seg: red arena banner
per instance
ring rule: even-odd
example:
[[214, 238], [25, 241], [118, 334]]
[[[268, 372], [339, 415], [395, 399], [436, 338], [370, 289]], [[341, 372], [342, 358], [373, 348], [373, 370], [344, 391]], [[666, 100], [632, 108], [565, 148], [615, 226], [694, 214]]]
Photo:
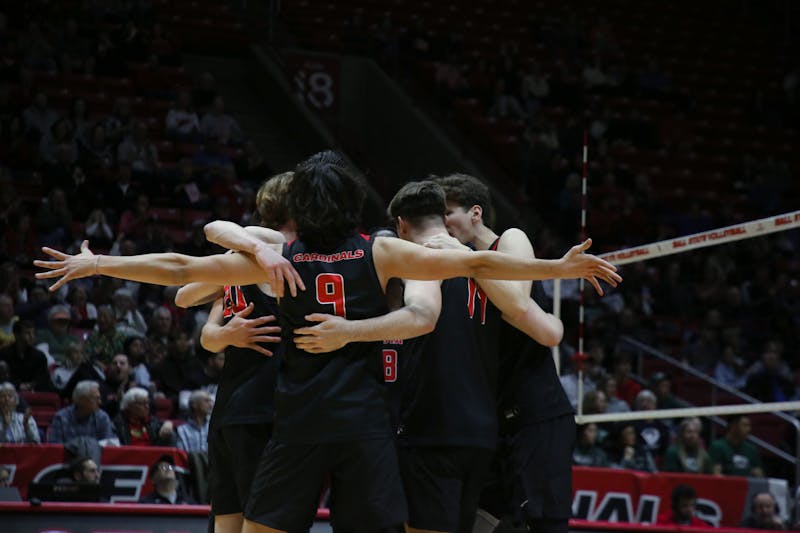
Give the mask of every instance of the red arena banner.
[[296, 95], [311, 109], [326, 117], [334, 115], [337, 109], [339, 101], [340, 73], [340, 63], [338, 58], [299, 52], [287, 52], [284, 56], [286, 73]]
[[608, 522], [654, 524], [658, 516], [670, 510], [671, 492], [676, 485], [685, 484], [694, 488], [698, 494], [697, 511], [699, 517], [715, 526], [738, 527], [747, 505], [750, 486], [747, 478], [662, 473], [652, 474], [634, 471], [583, 467], [573, 467], [573, 517], [580, 520]]
[[[175, 448], [130, 446], [103, 447], [101, 462], [101, 484], [106, 487], [110, 487], [110, 502], [136, 502], [143, 494], [147, 494], [152, 488], [148, 476], [149, 467], [163, 455], [170, 455], [174, 459], [178, 472], [187, 472], [188, 465], [186, 453]], [[52, 482], [60, 478], [70, 476], [66, 469], [73, 456], [60, 445], [0, 445], [0, 465], [8, 466], [11, 471], [10, 484], [18, 488], [23, 499], [27, 497], [28, 486], [32, 482]]]

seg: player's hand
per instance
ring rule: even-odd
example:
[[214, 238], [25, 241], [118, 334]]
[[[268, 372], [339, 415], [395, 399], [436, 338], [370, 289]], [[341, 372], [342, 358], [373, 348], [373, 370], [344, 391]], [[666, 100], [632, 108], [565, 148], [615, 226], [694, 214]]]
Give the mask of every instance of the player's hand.
[[272, 334], [279, 334], [281, 329], [279, 326], [266, 326], [264, 325], [275, 321], [275, 317], [271, 315], [250, 319], [246, 318], [252, 313], [254, 306], [251, 302], [246, 308], [236, 314], [222, 329], [224, 335], [228, 345], [253, 350], [269, 357], [274, 353], [258, 343], [277, 343], [281, 340], [280, 336], [275, 336]]
[[623, 278], [616, 273], [617, 267], [600, 258], [590, 254], [582, 253], [588, 250], [592, 243], [592, 239], [588, 239], [581, 244], [572, 247], [559, 261], [560, 265], [558, 278], [582, 278], [588, 280], [593, 286], [599, 295], [605, 294], [600, 285], [599, 280], [603, 280], [615, 288]]
[[305, 286], [300, 276], [288, 260], [278, 253], [270, 246], [265, 243], [256, 246], [254, 253], [257, 262], [268, 274], [268, 282], [274, 294], [279, 298], [284, 296], [284, 282], [288, 284], [290, 293], [294, 298], [297, 294], [297, 287], [305, 291]]
[[327, 353], [343, 347], [349, 342], [350, 334], [350, 322], [339, 316], [317, 313], [305, 316], [306, 320], [319, 323], [313, 326], [294, 329], [295, 336], [294, 341], [298, 348], [310, 353]]
[[97, 262], [97, 257], [89, 250], [89, 240], [84, 240], [81, 245], [81, 252], [76, 255], [70, 255], [48, 247], [43, 247], [41, 251], [57, 260], [53, 261], [34, 260], [33, 264], [40, 268], [49, 269], [49, 271], [34, 274], [37, 279], [60, 278], [48, 289], [52, 292], [56, 291], [70, 280], [93, 276], [96, 272]]
[[444, 232], [435, 235], [426, 240], [423, 244], [423, 246], [434, 249], [444, 250], [448, 249], [465, 250], [470, 251], [469, 247], [461, 243], [455, 238]]

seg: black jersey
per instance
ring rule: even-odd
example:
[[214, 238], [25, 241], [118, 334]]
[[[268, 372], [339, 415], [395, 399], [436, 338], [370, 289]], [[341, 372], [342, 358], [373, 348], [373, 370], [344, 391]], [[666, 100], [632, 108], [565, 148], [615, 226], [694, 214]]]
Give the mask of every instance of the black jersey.
[[[272, 422], [274, 416], [273, 407], [273, 398], [277, 376], [278, 360], [281, 354], [281, 343], [263, 345], [273, 353], [273, 357], [267, 357], [253, 350], [231, 346], [225, 349], [225, 363], [223, 367], [211, 420], [212, 425], [252, 424]], [[280, 316], [276, 300], [268, 296], [256, 285], [243, 286], [224, 286], [223, 309], [223, 317], [226, 324], [237, 313], [246, 308], [251, 302], [255, 306], [249, 318], [256, 318], [268, 315]]]
[[324, 354], [311, 354], [297, 348], [292, 340], [294, 329], [310, 325], [304, 317], [311, 313], [334, 314], [349, 319], [365, 319], [387, 313], [385, 296], [373, 264], [372, 241], [355, 233], [335, 248], [324, 253], [309, 249], [298, 240], [284, 246], [284, 254], [300, 275], [306, 287], [297, 297], [286, 296], [280, 301], [281, 323], [285, 348], [279, 371], [275, 400], [276, 416], [273, 437], [277, 442], [305, 444], [386, 437], [391, 436], [381, 358], [381, 343], [351, 343], [338, 350]]
[[402, 396], [401, 426], [398, 432], [402, 445], [421, 446], [470, 446], [494, 449], [496, 442], [497, 428], [496, 409], [497, 343], [494, 328], [499, 319], [499, 313], [473, 279], [455, 278], [441, 282], [442, 309], [434, 331], [427, 335], [406, 341], [403, 357]]
[[381, 355], [383, 367], [383, 377], [387, 390], [387, 399], [392, 429], [396, 431], [399, 425], [399, 419], [402, 402], [403, 381], [406, 375], [405, 369], [406, 359], [404, 353], [406, 344], [401, 340], [384, 340]]
[[[505, 323], [501, 326], [500, 341], [500, 391], [499, 400], [500, 416], [514, 417], [517, 424], [526, 424], [556, 418], [574, 411], [558, 377], [550, 348], [543, 346], [512, 326]], [[543, 309], [548, 310], [549, 306], [540, 282], [535, 281], [532, 287], [531, 296]]]

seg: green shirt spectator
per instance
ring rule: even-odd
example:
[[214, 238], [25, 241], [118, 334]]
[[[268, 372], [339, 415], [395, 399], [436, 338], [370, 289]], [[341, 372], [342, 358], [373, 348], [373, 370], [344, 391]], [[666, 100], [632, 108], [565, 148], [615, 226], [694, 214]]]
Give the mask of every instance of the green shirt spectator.
[[764, 473], [761, 464], [761, 459], [755, 446], [745, 440], [752, 430], [749, 418], [744, 415], [735, 415], [729, 419], [728, 430], [725, 437], [716, 440], [710, 445], [709, 452], [713, 467], [713, 473], [718, 474], [757, 477], [763, 477]]
[[606, 454], [597, 444], [597, 437], [598, 429], [596, 424], [592, 423], [591, 424], [579, 425], [577, 428], [577, 442], [573, 454], [573, 464], [580, 466], [605, 467], [609, 467], [609, 461]]

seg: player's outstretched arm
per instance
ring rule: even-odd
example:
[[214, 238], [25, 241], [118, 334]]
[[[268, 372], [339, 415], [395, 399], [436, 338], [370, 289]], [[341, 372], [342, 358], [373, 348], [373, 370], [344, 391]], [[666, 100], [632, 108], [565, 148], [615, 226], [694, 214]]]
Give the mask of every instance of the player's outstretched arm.
[[311, 353], [326, 353], [340, 348], [351, 342], [369, 342], [390, 339], [407, 339], [430, 333], [435, 327], [441, 308], [441, 293], [439, 281], [408, 281], [405, 286], [403, 307], [381, 316], [360, 320], [347, 320], [338, 316], [323, 314], [314, 314], [306, 316], [307, 321], [320, 322], [313, 326], [295, 329], [295, 343], [298, 348]]
[[236, 314], [228, 323], [223, 325], [223, 299], [217, 299], [202, 330], [200, 341], [203, 348], [215, 354], [230, 346], [250, 349], [269, 357], [274, 354], [258, 343], [276, 343], [281, 341], [280, 337], [274, 335], [280, 333], [280, 326], [265, 326], [274, 321], [275, 317], [271, 315], [248, 319], [254, 307], [252, 303]]
[[228, 284], [245, 285], [260, 283], [268, 283], [279, 297], [283, 296], [285, 278], [292, 294], [296, 294], [296, 283], [300, 278], [289, 261], [281, 256], [278, 244], [270, 250], [270, 269], [264, 270], [249, 254], [225, 254], [202, 257], [197, 257], [174, 253], [162, 253], [131, 256], [110, 256], [93, 254], [88, 247], [88, 241], [83, 241], [80, 254], [71, 255], [46, 247], [41, 250], [56, 260], [52, 261], [35, 260], [34, 265], [49, 271], [36, 273], [36, 279], [59, 278], [49, 291], [55, 291], [69, 281], [94, 275], [100, 275], [160, 285], [183, 285], [194, 282], [202, 282], [220, 285]]
[[601, 279], [614, 286], [623, 279], [616, 272], [616, 267], [594, 255], [581, 253], [591, 247], [591, 239], [573, 247], [559, 260], [546, 260], [514, 257], [508, 254], [490, 251], [472, 252], [457, 250], [434, 250], [399, 239], [378, 239], [373, 245], [373, 255], [375, 266], [383, 284], [391, 277], [426, 280], [435, 279], [446, 279], [460, 276], [490, 279], [537, 280], [567, 278], [584, 278], [591, 282], [600, 295], [604, 294], [597, 279]]

